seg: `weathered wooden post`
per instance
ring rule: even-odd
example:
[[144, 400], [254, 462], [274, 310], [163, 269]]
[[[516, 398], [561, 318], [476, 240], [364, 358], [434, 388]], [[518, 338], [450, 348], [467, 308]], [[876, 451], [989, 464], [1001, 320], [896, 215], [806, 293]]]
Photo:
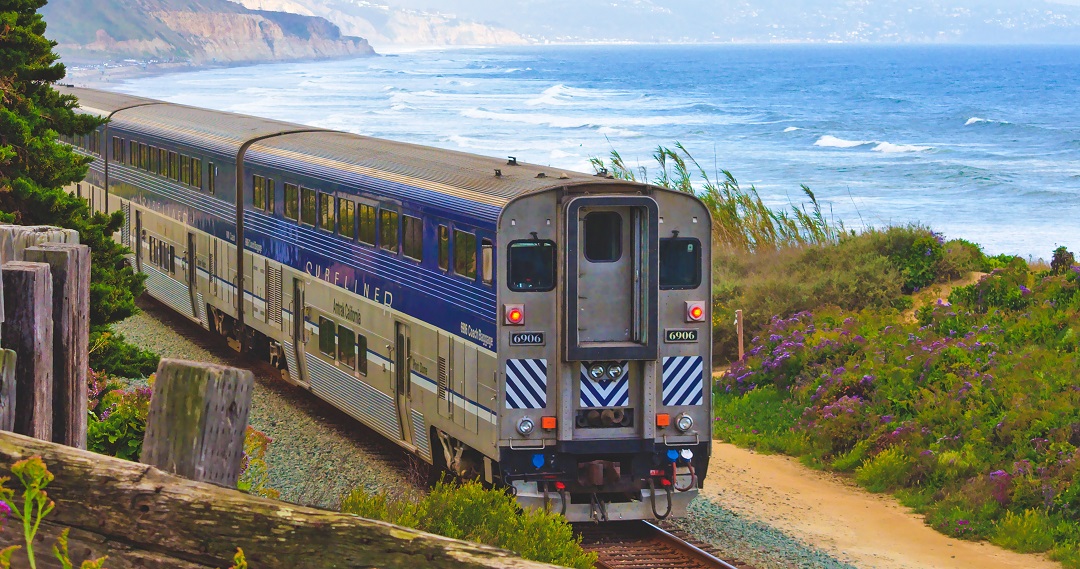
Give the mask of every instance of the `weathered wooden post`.
[[47, 441], [51, 440], [52, 426], [53, 355], [52, 286], [50, 267], [46, 264], [15, 261], [5, 263], [2, 268], [5, 317], [0, 334], [0, 342], [17, 353], [15, 408], [15, 432]]
[[743, 314], [743, 310], [736, 310], [736, 320], [735, 322], [737, 330], [738, 342], [738, 353], [740, 361], [744, 358], [744, 337]]
[[157, 371], [140, 462], [190, 479], [235, 488], [239, 476], [245, 435], [254, 384], [252, 371], [210, 364], [163, 359]]
[[[16, 392], [15, 385], [15, 366], [17, 358], [13, 350], [0, 349], [0, 430], [7, 431], [13, 431], [14, 427], [15, 397]], [[3, 281], [0, 277], [0, 327], [4, 321], [3, 307]]]
[[90, 253], [89, 246], [64, 243], [46, 243], [25, 249], [24, 261], [47, 263], [50, 267], [53, 283], [53, 428], [52, 441], [85, 450], [87, 437], [87, 389], [89, 314]]

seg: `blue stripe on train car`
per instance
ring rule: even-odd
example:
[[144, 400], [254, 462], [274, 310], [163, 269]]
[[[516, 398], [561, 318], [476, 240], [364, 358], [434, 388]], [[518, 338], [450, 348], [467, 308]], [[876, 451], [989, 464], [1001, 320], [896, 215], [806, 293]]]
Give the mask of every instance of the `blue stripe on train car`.
[[664, 406], [691, 405], [701, 405], [703, 401], [704, 379], [703, 358], [699, 356], [677, 356], [663, 358], [663, 368], [662, 377], [663, 391], [662, 400]]
[[547, 368], [546, 359], [507, 359], [506, 364], [506, 409], [537, 409], [547, 407]]
[[582, 363], [580, 367], [580, 406], [584, 408], [595, 408], [624, 407], [629, 405], [629, 383], [628, 362], [619, 362], [623, 373], [617, 380], [595, 381], [588, 376], [587, 367]]

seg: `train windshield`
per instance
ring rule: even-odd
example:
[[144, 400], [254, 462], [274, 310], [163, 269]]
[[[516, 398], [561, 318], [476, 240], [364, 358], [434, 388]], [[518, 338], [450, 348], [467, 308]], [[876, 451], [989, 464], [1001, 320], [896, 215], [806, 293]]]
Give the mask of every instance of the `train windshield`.
[[515, 241], [509, 245], [508, 258], [509, 288], [514, 291], [548, 291], [554, 288], [556, 254], [555, 243], [548, 240]]
[[691, 238], [661, 238], [659, 242], [659, 284], [661, 289], [688, 289], [697, 288], [701, 281], [701, 246], [699, 240]]

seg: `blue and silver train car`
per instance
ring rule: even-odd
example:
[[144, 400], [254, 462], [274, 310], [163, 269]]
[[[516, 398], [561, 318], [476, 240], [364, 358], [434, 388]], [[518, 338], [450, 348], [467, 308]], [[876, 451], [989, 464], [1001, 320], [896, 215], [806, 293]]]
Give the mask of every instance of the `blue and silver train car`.
[[116, 238], [133, 249], [132, 261], [146, 275], [149, 294], [241, 349], [276, 363], [286, 380], [301, 386], [439, 468], [512, 489], [523, 506], [554, 508], [572, 521], [659, 518], [683, 515], [706, 475], [710, 450], [710, 216], [695, 196], [637, 183], [185, 106], [100, 91], [67, 87], [60, 91], [79, 97], [83, 111], [111, 119], [92, 136], [68, 140], [95, 160], [85, 181], [72, 187], [95, 211], [122, 211], [126, 221]]

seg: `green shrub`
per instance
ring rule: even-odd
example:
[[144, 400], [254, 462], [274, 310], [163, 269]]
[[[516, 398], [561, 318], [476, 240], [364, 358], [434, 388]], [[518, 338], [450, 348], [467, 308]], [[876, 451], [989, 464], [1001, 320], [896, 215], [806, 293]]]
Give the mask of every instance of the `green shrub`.
[[915, 462], [898, 447], [889, 447], [873, 457], [866, 463], [855, 470], [855, 478], [858, 483], [872, 492], [883, 492], [904, 486], [907, 482]]
[[990, 540], [996, 544], [1013, 550], [1028, 553], [1039, 553], [1049, 551], [1054, 545], [1052, 522], [1043, 512], [1031, 509], [1019, 514], [1009, 511], [997, 523]]
[[126, 342], [124, 336], [114, 331], [111, 326], [100, 326], [92, 330], [89, 339], [89, 361], [91, 369], [102, 371], [110, 375], [133, 378], [146, 377], [153, 373], [157, 368], [160, 358], [157, 354]]
[[1062, 246], [1056, 249], [1053, 253], [1051, 264], [1051, 274], [1064, 274], [1075, 266], [1076, 262], [1074, 254], [1068, 251], [1066, 247]]
[[553, 513], [539, 510], [521, 511], [513, 498], [504, 491], [486, 489], [477, 481], [457, 485], [439, 481], [431, 493], [421, 498], [403, 497], [392, 499], [384, 495], [369, 495], [362, 489], [355, 490], [343, 498], [341, 508], [343, 512], [356, 514], [362, 517], [381, 520], [453, 538], [477, 542], [510, 550], [527, 559], [582, 569], [592, 568], [596, 560], [596, 554], [584, 552], [580, 546], [580, 538], [575, 538], [571, 527], [565, 518]]
[[131, 461], [139, 461], [146, 426], [151, 392], [149, 387], [142, 387], [129, 391], [114, 389], [100, 399], [100, 414], [91, 414], [88, 423], [87, 449], [91, 451]]

